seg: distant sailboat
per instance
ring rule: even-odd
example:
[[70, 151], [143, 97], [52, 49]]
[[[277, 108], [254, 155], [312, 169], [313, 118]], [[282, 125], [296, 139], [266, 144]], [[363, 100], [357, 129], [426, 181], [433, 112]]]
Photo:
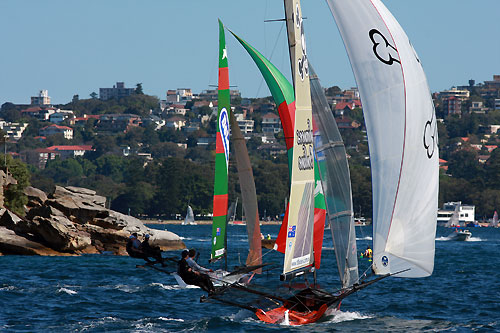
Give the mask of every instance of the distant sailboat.
[[498, 227], [498, 215], [497, 211], [495, 211], [492, 219], [489, 225], [491, 227]]
[[182, 221], [182, 225], [196, 225], [197, 223], [195, 221], [193, 210], [191, 206], [189, 205], [188, 205], [185, 218], [183, 222]]

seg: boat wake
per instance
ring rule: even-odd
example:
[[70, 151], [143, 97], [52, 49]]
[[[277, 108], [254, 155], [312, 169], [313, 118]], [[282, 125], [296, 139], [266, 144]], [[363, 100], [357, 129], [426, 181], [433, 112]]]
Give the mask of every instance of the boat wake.
[[5, 285], [1, 287], [0, 286], [0, 291], [11, 291], [13, 290], [17, 288], [15, 286]]
[[372, 240], [372, 237], [370, 236], [364, 236], [366, 237], [356, 238], [357, 241], [364, 240]]
[[471, 237], [467, 240], [465, 241], [470, 242], [478, 242], [485, 241], [479, 237]]
[[160, 317], [157, 319], [164, 321], [169, 321], [184, 322], [184, 319], [170, 318], [164, 317]]
[[78, 292], [73, 290], [62, 287], [57, 290], [58, 293], [65, 293], [70, 295], [74, 295], [78, 293]]
[[161, 289], [168, 290], [173, 290], [192, 289], [200, 289], [200, 287], [192, 285], [187, 285], [186, 287], [182, 287], [178, 285], [167, 285], [160, 283], [152, 283], [148, 285], [154, 287], [160, 287]]
[[434, 240], [439, 241], [448, 241], [452, 239], [450, 237], [442, 236], [440, 237], [438, 237]]
[[367, 319], [374, 318], [374, 316], [361, 314], [358, 312], [343, 311], [335, 309], [330, 309], [325, 312], [325, 318], [328, 323], [337, 323], [349, 321]]

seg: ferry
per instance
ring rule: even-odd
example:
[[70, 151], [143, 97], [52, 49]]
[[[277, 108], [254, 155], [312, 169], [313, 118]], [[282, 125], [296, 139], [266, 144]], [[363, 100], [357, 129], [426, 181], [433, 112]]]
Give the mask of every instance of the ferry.
[[451, 202], [444, 203], [443, 208], [438, 210], [437, 221], [438, 226], [444, 226], [450, 219], [454, 212], [456, 207], [459, 206], [459, 224], [462, 226], [470, 225], [475, 223], [475, 205], [463, 205], [461, 201]]

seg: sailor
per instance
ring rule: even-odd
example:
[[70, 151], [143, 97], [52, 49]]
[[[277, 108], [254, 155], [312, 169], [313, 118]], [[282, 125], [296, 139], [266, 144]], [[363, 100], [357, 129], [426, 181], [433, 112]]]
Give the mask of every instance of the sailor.
[[185, 283], [198, 286], [209, 293], [209, 294], [214, 293], [215, 289], [210, 278], [206, 275], [199, 272], [194, 271], [189, 265], [187, 261], [189, 254], [189, 250], [183, 250], [181, 254], [181, 259], [178, 263], [178, 272], [179, 276], [183, 279]]
[[157, 246], [151, 246], [149, 243], [150, 235], [146, 233], [144, 240], [141, 244], [141, 249], [146, 256], [154, 258], [156, 261], [156, 263], [161, 263], [162, 267], [166, 266], [162, 257], [161, 253], [162, 253], [161, 249]]
[[267, 234], [267, 240], [271, 240], [271, 235], [269, 234]]
[[367, 249], [365, 250], [364, 257], [371, 258], [372, 258], [372, 250], [369, 245], [368, 247], [367, 245]]
[[196, 252], [196, 250], [194, 249], [190, 249], [189, 252], [188, 257], [186, 260], [188, 264], [193, 270], [193, 271], [198, 272], [204, 273], [213, 272], [213, 270], [212, 269], [208, 269], [199, 265], [195, 260]]
[[126, 250], [130, 257], [143, 259], [149, 263], [151, 263], [151, 261], [145, 254], [142, 250], [141, 242], [139, 241], [137, 233], [133, 233], [129, 238], [126, 245]]

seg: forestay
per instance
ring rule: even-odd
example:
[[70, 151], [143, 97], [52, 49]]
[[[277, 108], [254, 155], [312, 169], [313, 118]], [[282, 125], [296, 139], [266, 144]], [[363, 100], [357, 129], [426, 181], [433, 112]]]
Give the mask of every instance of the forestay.
[[368, 136], [372, 173], [374, 245], [373, 268], [377, 274], [393, 273], [401, 270], [410, 269], [397, 276], [410, 277], [429, 276], [433, 272], [438, 197], [438, 158], [436, 118], [426, 78], [419, 59], [406, 35], [394, 17], [379, 0], [327, 0], [344, 41], [361, 95]]

